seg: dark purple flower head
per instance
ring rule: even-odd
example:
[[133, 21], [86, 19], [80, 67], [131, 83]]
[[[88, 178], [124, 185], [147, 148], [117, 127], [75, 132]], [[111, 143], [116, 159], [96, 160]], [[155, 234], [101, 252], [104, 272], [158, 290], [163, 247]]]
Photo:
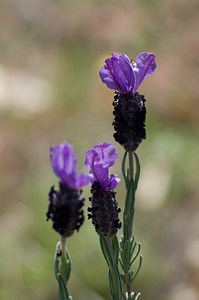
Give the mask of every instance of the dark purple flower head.
[[68, 188], [63, 182], [59, 182], [59, 189], [56, 191], [53, 186], [50, 191], [49, 195], [49, 199], [50, 203], [46, 214], [47, 220], [51, 219], [53, 223], [53, 229], [58, 232], [61, 236], [65, 237], [69, 237], [73, 234], [75, 230], [79, 231], [79, 230], [82, 225], [84, 221], [84, 217], [83, 208], [85, 199], [81, 195], [83, 190], [78, 189], [74, 189]]
[[145, 78], [153, 73], [156, 67], [155, 57], [153, 53], [143, 52], [137, 56], [136, 61], [133, 65], [127, 55], [123, 54], [120, 55], [116, 53], [111, 53], [112, 57], [105, 60], [105, 65], [100, 69], [99, 73], [100, 79], [101, 77], [102, 82], [106, 84], [108, 88], [116, 90], [122, 94], [134, 94], [142, 82]]
[[102, 143], [104, 144], [94, 146], [92, 149], [86, 152], [86, 159], [85, 164], [86, 166], [89, 170], [93, 177], [92, 181], [91, 181], [93, 185], [93, 183], [98, 181], [99, 182], [102, 189], [108, 191], [108, 190], [112, 190], [119, 184], [120, 180], [116, 175], [111, 175], [109, 178], [109, 167], [110, 167], [115, 163], [118, 158], [118, 156], [117, 152], [115, 148], [112, 144], [108, 143]]
[[56, 146], [52, 146], [51, 149], [50, 155], [52, 167], [55, 173], [67, 187], [73, 189], [77, 189], [81, 187], [81, 186], [88, 185], [91, 179], [91, 175], [86, 175], [82, 172], [78, 176], [76, 168], [77, 158], [71, 145], [70, 145], [65, 142], [61, 143]]

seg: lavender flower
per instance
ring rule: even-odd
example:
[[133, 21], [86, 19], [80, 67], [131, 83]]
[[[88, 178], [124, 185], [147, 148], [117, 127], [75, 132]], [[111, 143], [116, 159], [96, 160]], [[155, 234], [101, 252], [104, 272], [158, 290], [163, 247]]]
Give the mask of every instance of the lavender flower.
[[50, 202], [47, 214], [47, 220], [50, 219], [53, 221], [53, 228], [64, 237], [68, 237], [73, 234], [74, 230], [78, 231], [84, 220], [83, 212], [82, 208], [84, 204], [84, 200], [81, 196], [82, 191], [78, 189], [84, 185], [88, 185], [90, 181], [90, 176], [83, 173], [77, 174], [76, 165], [77, 159], [75, 154], [71, 146], [65, 142], [64, 142], [54, 147], [51, 147], [51, 151], [50, 155], [52, 167], [55, 173], [60, 179], [59, 190], [57, 191], [52, 187], [49, 194], [49, 200]]
[[115, 140], [121, 144], [125, 149], [127, 151], [135, 151], [143, 139], [146, 139], [145, 124], [146, 112], [145, 101], [146, 101], [143, 95], [141, 95], [136, 91], [145, 78], [153, 73], [156, 67], [155, 57], [153, 53], [144, 52], [139, 54], [134, 64], [131, 64], [129, 57], [123, 54], [112, 53], [112, 57], [105, 60], [105, 65], [100, 69], [99, 74], [102, 82], [106, 84], [108, 88], [117, 90], [113, 103], [114, 109], [113, 113], [115, 117], [113, 124], [115, 131], [114, 136]]
[[101, 145], [97, 145], [95, 146], [90, 150], [86, 152], [86, 159], [85, 164], [86, 166], [89, 170], [90, 174], [92, 174], [92, 184], [96, 181], [100, 183], [101, 188], [104, 190], [112, 190], [119, 184], [120, 180], [116, 175], [111, 175], [109, 178], [109, 167], [110, 167], [115, 163], [118, 158], [118, 156], [117, 152], [115, 148], [112, 144], [108, 143], [104, 143]]
[[112, 57], [105, 60], [105, 65], [100, 69], [99, 74], [102, 82], [106, 84], [108, 88], [116, 90], [122, 94], [134, 94], [142, 82], [145, 78], [153, 73], [156, 67], [155, 58], [154, 53], [143, 52], [138, 55], [136, 59], [136, 63], [132, 65], [130, 60], [127, 55], [123, 54], [120, 55], [116, 53], [111, 53]]
[[115, 148], [112, 144], [106, 143], [101, 144], [103, 145], [96, 145], [90, 150], [86, 152], [86, 159], [85, 164], [88, 168], [93, 177], [92, 178], [92, 185], [91, 189], [92, 197], [88, 198], [91, 202], [92, 207], [87, 209], [89, 213], [88, 217], [92, 218], [92, 222], [96, 230], [99, 234], [102, 233], [106, 236], [112, 236], [116, 234], [118, 229], [121, 227], [118, 216], [120, 210], [117, 203], [115, 199], [115, 192], [112, 190], [119, 184], [120, 180], [116, 175], [111, 175], [109, 178], [109, 167], [113, 165], [116, 161], [118, 159], [118, 155]]

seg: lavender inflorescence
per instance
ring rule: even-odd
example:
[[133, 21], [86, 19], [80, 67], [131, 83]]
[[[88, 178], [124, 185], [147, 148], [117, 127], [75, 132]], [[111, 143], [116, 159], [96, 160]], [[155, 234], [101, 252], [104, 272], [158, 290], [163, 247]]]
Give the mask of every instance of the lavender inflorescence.
[[68, 237], [72, 235], [75, 230], [79, 231], [79, 229], [83, 223], [84, 219], [83, 210], [84, 201], [85, 199], [81, 197], [82, 190], [78, 190], [69, 188], [61, 182], [59, 184], [59, 190], [57, 191], [52, 187], [49, 193], [49, 200], [50, 202], [47, 214], [47, 220], [51, 219], [53, 223], [53, 229], [59, 233], [62, 237]]
[[115, 192], [110, 190], [106, 191], [104, 191], [101, 187], [99, 182], [94, 182], [94, 183], [91, 188], [92, 197], [88, 198], [91, 202], [92, 207], [88, 208], [88, 213], [89, 211], [88, 218], [92, 218], [92, 222], [95, 227], [95, 229], [98, 234], [103, 233], [105, 237], [106, 236], [110, 237], [116, 235], [119, 228], [120, 230], [121, 226], [121, 223], [119, 219], [118, 214], [120, 213], [121, 209], [119, 208], [115, 198]]
[[114, 117], [113, 125], [116, 132], [113, 135], [116, 141], [124, 147], [126, 151], [135, 151], [139, 145], [142, 141], [142, 139], [146, 139], [145, 123], [146, 117], [146, 113], [145, 100], [144, 96], [137, 92], [134, 94], [124, 94], [116, 93], [113, 103], [114, 109], [113, 113]]

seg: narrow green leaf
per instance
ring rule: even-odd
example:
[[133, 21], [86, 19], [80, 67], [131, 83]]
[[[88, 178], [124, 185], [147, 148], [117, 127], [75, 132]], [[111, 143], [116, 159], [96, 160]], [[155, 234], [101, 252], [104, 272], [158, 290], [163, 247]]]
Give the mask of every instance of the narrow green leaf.
[[131, 250], [130, 255], [132, 259], [134, 252], [137, 245], [137, 243], [135, 242]]
[[113, 263], [114, 265], [113, 261], [109, 246], [107, 241], [103, 234], [100, 234], [100, 244], [102, 251], [102, 252], [107, 263], [110, 268], [113, 267]]
[[125, 215], [129, 215], [131, 211], [132, 203], [134, 199], [133, 188], [134, 184], [133, 182], [133, 178], [131, 178], [131, 180], [129, 182], [127, 191], [126, 195], [125, 204], [125, 210], [124, 208]]
[[112, 275], [110, 269], [109, 270], [109, 286], [110, 292], [113, 298], [113, 280]]
[[[132, 265], [138, 256], [140, 252], [141, 248], [141, 243], [138, 243], [138, 246], [137, 251], [135, 255], [130, 264], [130, 267]], [[136, 244], [136, 243], [135, 242], [135, 244]]]
[[70, 255], [67, 249], [66, 250], [65, 263], [65, 267], [66, 281], [68, 281], [70, 277], [71, 269], [71, 260]]
[[125, 182], [126, 187], [127, 189], [129, 179], [128, 178], [128, 174], [126, 174], [125, 165], [127, 155], [127, 151], [125, 151], [122, 162], [122, 172]]
[[136, 165], [135, 180], [135, 192], [137, 189], [138, 183], [140, 175], [140, 166], [139, 159], [136, 153], [134, 153], [135, 161], [136, 161]]
[[122, 269], [124, 268], [123, 265], [122, 261], [119, 257], [119, 261]]
[[140, 255], [140, 259], [139, 263], [138, 268], [132, 279], [133, 281], [135, 279], [139, 272], [141, 268], [142, 264], [142, 255]]
[[63, 279], [60, 274], [58, 274], [58, 278], [57, 279], [59, 287], [59, 300], [68, 300], [69, 298], [69, 297], [66, 287], [65, 283]]
[[118, 265], [119, 257], [119, 245], [117, 236], [116, 235], [112, 237], [112, 241], [113, 251], [114, 256], [115, 264]]
[[[130, 169], [128, 167], [127, 172], [127, 178], [129, 179], [130, 177]], [[129, 180], [128, 181], [129, 184]]]
[[133, 253], [132, 251], [134, 246], [134, 236], [133, 236], [130, 241], [130, 256], [132, 256], [132, 252]]
[[132, 177], [129, 184], [130, 186], [130, 191], [129, 195], [130, 199], [130, 209], [131, 217], [133, 220], [134, 213], [135, 201], [135, 197], [134, 182]]
[[59, 241], [56, 246], [55, 254], [54, 259], [54, 270], [56, 279], [58, 279], [58, 273], [59, 275], [61, 271], [61, 267], [60, 254], [60, 241]]
[[122, 287], [121, 278], [120, 273], [117, 266], [116, 266], [115, 270], [116, 274], [117, 282], [116, 280], [117, 284], [118, 298], [116, 299], [121, 299], [122, 297], [122, 292], [123, 294]]

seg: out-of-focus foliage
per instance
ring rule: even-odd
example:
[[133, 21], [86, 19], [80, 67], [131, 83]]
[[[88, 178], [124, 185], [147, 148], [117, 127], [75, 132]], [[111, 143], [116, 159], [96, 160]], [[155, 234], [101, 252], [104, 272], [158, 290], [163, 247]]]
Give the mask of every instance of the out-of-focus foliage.
[[[134, 60], [140, 51], [154, 52], [158, 66], [153, 76], [147, 78], [139, 90], [147, 98], [147, 140], [142, 143], [137, 152], [142, 166], [140, 183], [137, 194], [135, 227], [137, 240], [142, 242], [143, 266], [133, 289], [142, 291], [142, 299], [179, 300], [197, 300], [199, 296], [199, 240], [198, 231], [199, 209], [199, 155], [199, 142], [198, 121], [199, 117], [198, 58], [199, 41], [198, 36], [198, 10], [199, 2], [195, 0], [130, 1], [108, 0], [104, 1], [2, 0], [0, 4], [0, 180], [0, 233], [1, 237], [0, 254], [0, 299], [57, 300], [57, 286], [53, 272], [53, 257], [56, 243], [59, 238], [45, 219], [48, 203], [48, 192], [52, 184], [57, 185], [58, 181], [51, 169], [49, 158], [49, 146], [65, 140], [72, 144], [79, 158], [78, 167], [86, 171], [83, 163], [85, 151], [102, 142], [113, 142], [119, 153], [120, 160], [113, 169], [113, 173], [121, 175], [120, 164], [124, 150], [114, 142], [112, 135], [112, 104], [114, 92], [109, 90], [99, 81], [98, 70], [103, 64], [104, 58], [112, 51], [126, 54]], [[72, 273], [69, 285], [70, 292], [76, 300], [93, 299], [91, 300], [110, 299], [108, 288], [107, 271], [105, 263], [99, 249], [99, 240], [90, 222], [86, 219], [84, 226], [68, 240], [68, 246], [72, 259]], [[124, 197], [124, 186], [122, 182], [117, 189], [117, 198], [122, 208]], [[85, 199], [89, 198], [89, 188], [84, 188]]]

